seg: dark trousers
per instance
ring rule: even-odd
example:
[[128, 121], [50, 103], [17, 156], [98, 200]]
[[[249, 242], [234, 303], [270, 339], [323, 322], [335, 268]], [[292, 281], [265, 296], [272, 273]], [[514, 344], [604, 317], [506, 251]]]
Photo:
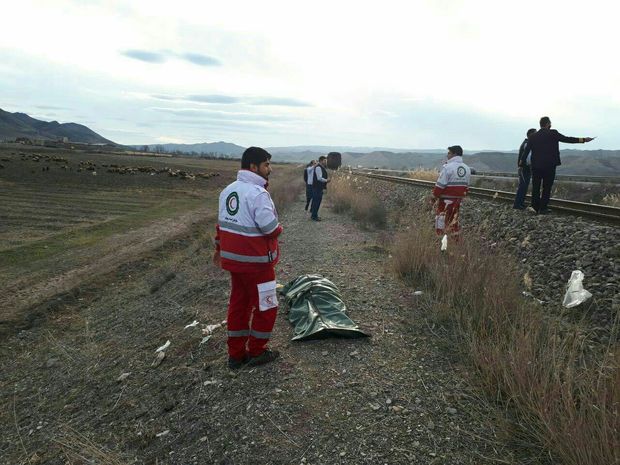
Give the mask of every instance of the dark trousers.
[[312, 200], [313, 194], [313, 186], [310, 184], [306, 184], [306, 199], [305, 210], [308, 210], [310, 204]]
[[[554, 182], [556, 171], [555, 167], [543, 170], [533, 169], [532, 174], [532, 202], [531, 206], [538, 212], [548, 208], [548, 204], [551, 194], [551, 190]], [[541, 182], [542, 184], [542, 198], [540, 194]]]
[[311, 209], [311, 215], [312, 219], [317, 219], [318, 217], [318, 210], [319, 210], [323, 195], [323, 190], [320, 186], [319, 188], [313, 188], [312, 202]]
[[525, 199], [530, 182], [531, 176], [531, 171], [530, 166], [526, 165], [519, 169], [519, 182], [518, 187], [515, 198], [514, 205], [515, 208], [525, 208]]

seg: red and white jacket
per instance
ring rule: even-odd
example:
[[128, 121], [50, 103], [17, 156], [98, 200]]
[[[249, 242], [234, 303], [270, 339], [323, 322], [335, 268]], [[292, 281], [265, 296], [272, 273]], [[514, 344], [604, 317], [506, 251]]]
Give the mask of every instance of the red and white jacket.
[[259, 175], [247, 170], [240, 170], [237, 175], [237, 180], [226, 187], [219, 196], [219, 211], [215, 242], [216, 250], [220, 253], [222, 268], [231, 272], [240, 273], [250, 273], [263, 271], [274, 266], [279, 258], [279, 249], [277, 239], [283, 229], [279, 222], [275, 206], [269, 194], [265, 188], [267, 181]]
[[431, 194], [435, 197], [444, 200], [459, 200], [465, 197], [467, 193], [471, 175], [471, 170], [463, 161], [461, 156], [454, 156], [443, 166], [437, 181]]

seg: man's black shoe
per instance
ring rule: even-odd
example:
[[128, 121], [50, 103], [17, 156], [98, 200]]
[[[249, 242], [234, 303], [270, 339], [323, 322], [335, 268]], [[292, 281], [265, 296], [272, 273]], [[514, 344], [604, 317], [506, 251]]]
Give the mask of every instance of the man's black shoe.
[[239, 369], [246, 365], [250, 359], [251, 358], [247, 355], [242, 359], [234, 359], [229, 357], [228, 362], [228, 366], [229, 368], [234, 370]]
[[313, 221], [321, 221], [323, 220], [319, 217], [315, 218], [312, 218]]
[[522, 206], [513, 206], [513, 209], [524, 210], [526, 209], [526, 206], [524, 205], [520, 205]]
[[547, 209], [542, 209], [537, 213], [543, 215], [550, 214], [551, 212], [551, 210]]
[[275, 350], [266, 349], [263, 353], [255, 357], [250, 357], [250, 358], [247, 364], [248, 367], [260, 366], [274, 361], [278, 358], [280, 354], [279, 351]]

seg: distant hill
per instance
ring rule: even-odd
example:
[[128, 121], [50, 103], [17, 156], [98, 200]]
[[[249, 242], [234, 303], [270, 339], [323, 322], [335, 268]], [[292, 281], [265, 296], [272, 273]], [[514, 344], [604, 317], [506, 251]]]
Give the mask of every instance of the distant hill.
[[67, 137], [72, 142], [95, 144], [116, 144], [109, 140], [104, 138], [87, 127], [76, 123], [60, 123], [56, 121], [47, 122], [33, 118], [24, 113], [11, 113], [0, 109], [0, 140], [14, 140], [19, 137], [32, 139], [57, 140]]
[[[235, 157], [241, 156], [245, 150], [245, 148], [232, 143], [220, 141], [221, 142], [188, 144], [176, 144], [172, 143], [164, 144], [158, 144], [148, 145], [150, 151], [155, 151], [171, 153], [179, 152], [187, 154], [193, 154], [197, 155], [206, 154], [216, 154], [227, 155]], [[145, 146], [141, 145], [142, 146], [133, 146], [136, 148], [142, 148]]]
[[[318, 146], [267, 147], [275, 162], [282, 161], [305, 163], [333, 151], [342, 152], [342, 162], [344, 166], [393, 169], [397, 170], [422, 168], [427, 169], [440, 169], [445, 159], [446, 149], [427, 149], [421, 150], [385, 149], [378, 150], [368, 147]], [[593, 175], [620, 175], [620, 150], [582, 150], [566, 149], [561, 151], [562, 163], [558, 170], [558, 174]], [[464, 161], [478, 171], [493, 172], [515, 172], [517, 155], [515, 151], [465, 151]], [[196, 155], [213, 154], [240, 157], [245, 149], [235, 143], [221, 142], [190, 144], [161, 144], [148, 146], [150, 151], [179, 152]], [[145, 146], [134, 146], [141, 149]]]
[[[620, 175], [620, 150], [577, 150], [567, 149], [561, 151], [561, 159], [562, 163], [557, 170], [557, 174], [576, 175], [615, 176]], [[494, 152], [485, 152], [463, 157], [467, 163], [479, 171], [502, 172], [511, 172], [516, 170], [516, 153]]]
[[[274, 155], [285, 153], [285, 154], [300, 153], [316, 153], [324, 155], [331, 151], [353, 153], [363, 153], [382, 152], [403, 153], [412, 152], [412, 149], [404, 149], [381, 147], [366, 147], [344, 146], [332, 146], [310, 145], [308, 146], [271, 147], [265, 148]], [[445, 153], [446, 149], [420, 149], [415, 152], [430, 153]]]
[[[358, 152], [342, 152], [342, 164], [354, 167], [380, 168], [401, 170], [421, 168], [426, 169], [440, 169], [445, 159], [445, 150], [431, 152], [405, 152], [395, 153], [390, 151]], [[558, 174], [589, 175], [620, 175], [620, 151], [614, 150], [598, 150], [594, 151], [576, 150], [561, 150], [562, 165], [558, 169]], [[466, 154], [463, 161], [478, 171], [491, 172], [516, 172], [516, 162], [517, 154], [513, 152], [496, 152], [491, 151]], [[274, 160], [295, 161], [304, 163], [317, 158], [327, 152], [301, 151], [287, 152], [283, 150], [279, 153], [274, 153]]]

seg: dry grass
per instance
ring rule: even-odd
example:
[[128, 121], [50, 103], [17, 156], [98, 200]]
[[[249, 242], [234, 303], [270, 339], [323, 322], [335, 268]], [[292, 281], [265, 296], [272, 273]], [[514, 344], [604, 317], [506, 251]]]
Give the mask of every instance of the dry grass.
[[370, 192], [367, 188], [368, 181], [364, 178], [358, 178], [354, 176], [347, 175], [345, 176], [334, 177], [328, 188], [329, 190], [329, 197], [335, 212], [340, 213], [350, 212], [353, 218], [363, 226], [367, 227], [384, 228], [387, 222], [387, 210], [383, 202], [375, 195]]
[[268, 189], [278, 211], [282, 211], [296, 200], [301, 192], [305, 187], [303, 181], [302, 174], [303, 167], [292, 165], [275, 165], [272, 175], [270, 177]]
[[422, 225], [398, 236], [394, 248], [394, 270], [400, 276], [428, 289], [434, 296], [428, 308], [435, 320], [451, 328], [473, 364], [483, 387], [509, 411], [524, 443], [536, 444], [555, 460], [568, 465], [611, 465], [620, 463], [620, 352], [617, 347], [601, 347], [592, 342], [584, 328], [568, 325], [545, 315], [540, 307], [523, 301], [519, 290], [520, 277], [510, 257], [499, 252], [491, 253], [479, 238], [484, 236], [482, 231], [473, 231], [459, 243], [450, 242], [447, 253], [439, 253], [439, 240], [421, 219], [415, 223]]
[[53, 440], [63, 451], [67, 464], [88, 464], [93, 463], [111, 465], [125, 465], [127, 462], [118, 457], [118, 455], [108, 450], [103, 446], [96, 443], [81, 433], [67, 426], [62, 436]]
[[437, 181], [439, 174], [439, 170], [429, 169], [423, 169], [419, 168], [419, 169], [412, 170], [407, 173], [407, 177], [414, 179], [424, 180], [429, 181], [433, 181], [433, 182]]
[[620, 207], [620, 194], [606, 194], [602, 199], [602, 204], [616, 207]]

